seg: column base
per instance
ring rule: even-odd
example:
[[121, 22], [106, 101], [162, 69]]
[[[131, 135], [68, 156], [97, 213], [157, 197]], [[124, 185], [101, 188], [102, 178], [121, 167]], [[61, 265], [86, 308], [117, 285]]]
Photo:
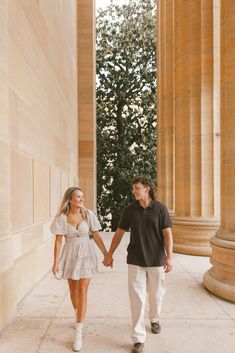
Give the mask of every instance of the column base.
[[207, 289], [214, 294], [222, 298], [230, 301], [235, 302], [235, 233], [224, 232], [220, 230], [216, 234], [211, 240], [212, 252], [211, 261], [212, 267], [205, 273], [203, 281], [204, 284]]
[[210, 221], [211, 220], [200, 218], [185, 218], [173, 217], [173, 233], [174, 247], [174, 251], [177, 252], [190, 255], [205, 256], [210, 256], [211, 252], [210, 239], [215, 234], [219, 227], [219, 221], [214, 219]]
[[207, 256], [207, 257], [211, 256], [211, 248], [208, 246], [185, 245], [181, 244], [174, 244], [173, 246], [173, 250], [174, 252], [188, 255], [201, 256]]
[[213, 294], [221, 298], [235, 303], [235, 285], [226, 283], [219, 280], [213, 277], [211, 273], [211, 270], [208, 270], [205, 274], [203, 278], [203, 283], [206, 289]]

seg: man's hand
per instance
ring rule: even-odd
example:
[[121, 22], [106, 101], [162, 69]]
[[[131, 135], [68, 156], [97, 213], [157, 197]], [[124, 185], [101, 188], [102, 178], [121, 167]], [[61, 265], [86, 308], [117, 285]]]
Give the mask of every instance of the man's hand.
[[104, 257], [104, 261], [103, 262], [104, 266], [108, 267], [110, 267], [108, 266], [113, 267], [113, 260], [112, 255], [108, 252], [107, 252]]
[[173, 241], [172, 232], [170, 227], [167, 228], [163, 229], [164, 240], [164, 244], [166, 252], [166, 256], [164, 264], [164, 271], [167, 273], [173, 270], [173, 261], [172, 257], [173, 247]]
[[165, 259], [164, 268], [165, 273], [171, 272], [173, 268], [173, 262], [172, 258], [167, 256]]

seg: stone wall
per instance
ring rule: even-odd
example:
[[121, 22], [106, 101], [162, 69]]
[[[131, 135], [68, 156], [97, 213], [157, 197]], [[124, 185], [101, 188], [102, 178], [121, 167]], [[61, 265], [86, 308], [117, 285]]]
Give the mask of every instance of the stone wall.
[[51, 266], [53, 239], [49, 231], [49, 225], [64, 191], [68, 186], [77, 184], [78, 173], [77, 64], [77, 0], [2, 0], [0, 4], [0, 167], [0, 305], [0, 332], [16, 315], [17, 303], [48, 270]]

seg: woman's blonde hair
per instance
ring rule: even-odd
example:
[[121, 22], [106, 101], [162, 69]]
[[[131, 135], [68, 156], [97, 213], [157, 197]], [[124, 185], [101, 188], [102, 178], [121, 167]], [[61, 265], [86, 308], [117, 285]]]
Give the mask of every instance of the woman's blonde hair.
[[[76, 187], [69, 187], [65, 192], [62, 200], [57, 212], [56, 216], [58, 216], [62, 214], [62, 213], [68, 215], [70, 208], [70, 201], [75, 191], [82, 191], [80, 188]], [[86, 219], [86, 212], [85, 208], [82, 208], [81, 211], [83, 218]]]

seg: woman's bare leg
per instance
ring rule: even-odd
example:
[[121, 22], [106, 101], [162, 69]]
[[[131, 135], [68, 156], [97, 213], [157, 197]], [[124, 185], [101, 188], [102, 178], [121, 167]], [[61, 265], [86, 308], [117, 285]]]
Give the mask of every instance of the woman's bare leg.
[[90, 283], [90, 279], [86, 278], [85, 278], [78, 280], [78, 288], [77, 292], [78, 296], [77, 305], [77, 322], [82, 322], [84, 321], [87, 307], [87, 298], [88, 288]]
[[70, 296], [72, 304], [74, 309], [77, 309], [78, 307], [78, 281], [76, 280], [68, 279], [68, 283], [70, 291]]
[[90, 279], [83, 278], [85, 279], [76, 280], [68, 279], [68, 281], [70, 292], [70, 297], [77, 316], [76, 318], [76, 322], [73, 348], [76, 352], [81, 350], [82, 346], [82, 334], [83, 324], [85, 317], [87, 306], [87, 294], [90, 281]]

